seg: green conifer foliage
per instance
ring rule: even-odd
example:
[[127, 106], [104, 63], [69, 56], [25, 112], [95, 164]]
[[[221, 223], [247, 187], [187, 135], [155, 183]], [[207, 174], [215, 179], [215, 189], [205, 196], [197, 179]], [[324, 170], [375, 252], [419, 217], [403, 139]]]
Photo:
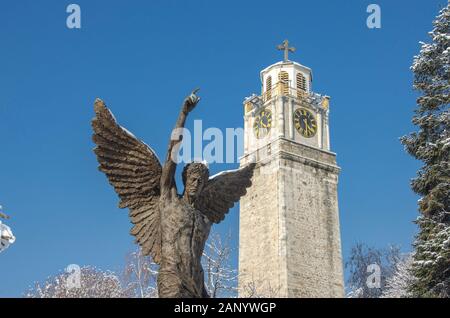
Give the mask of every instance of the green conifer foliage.
[[420, 95], [417, 101], [417, 107], [412, 123], [418, 127], [418, 131], [402, 138], [401, 141], [410, 155], [424, 163], [416, 177], [411, 184], [412, 188], [421, 198], [418, 203], [420, 215], [416, 221], [420, 230], [414, 243], [415, 251], [412, 272], [416, 279], [411, 287], [412, 295], [420, 297], [450, 297], [450, 166], [449, 162], [450, 152], [450, 114], [449, 110], [450, 94], [450, 3], [440, 13], [433, 23], [434, 29], [429, 33], [432, 39], [430, 43], [421, 43], [422, 47], [419, 55], [415, 57], [412, 69], [414, 73], [414, 89], [418, 91]]

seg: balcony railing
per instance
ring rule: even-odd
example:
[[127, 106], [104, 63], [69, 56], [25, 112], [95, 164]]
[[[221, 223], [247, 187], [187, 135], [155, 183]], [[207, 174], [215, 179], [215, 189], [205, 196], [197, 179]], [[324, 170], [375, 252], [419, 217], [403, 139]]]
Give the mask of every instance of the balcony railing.
[[328, 111], [329, 105], [329, 97], [312, 92], [310, 92], [292, 87], [282, 82], [278, 82], [277, 84], [273, 85], [271, 89], [263, 93], [261, 96], [254, 94], [251, 96], [246, 98], [244, 102], [245, 106], [245, 113], [253, 111], [260, 108], [267, 102], [277, 97], [282, 96], [287, 96], [298, 100], [306, 103], [324, 111]]
[[261, 96], [262, 102], [265, 103], [270, 100], [277, 97], [282, 96], [286, 96], [299, 99], [311, 104], [325, 108], [328, 108], [328, 103], [329, 97], [318, 94], [313, 92], [309, 92], [305, 90], [292, 87], [286, 83], [279, 82], [274, 85], [272, 85], [271, 89], [265, 91]]

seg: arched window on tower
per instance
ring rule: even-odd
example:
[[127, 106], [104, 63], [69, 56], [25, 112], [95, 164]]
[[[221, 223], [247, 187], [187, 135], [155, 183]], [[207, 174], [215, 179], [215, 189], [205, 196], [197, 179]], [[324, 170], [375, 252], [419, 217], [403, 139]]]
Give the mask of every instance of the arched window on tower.
[[306, 94], [307, 90], [306, 77], [302, 74], [297, 72], [296, 79], [297, 97], [300, 98]]
[[283, 95], [288, 95], [289, 93], [289, 76], [287, 72], [285, 71], [280, 71], [278, 75], [279, 82], [280, 88], [280, 93]]
[[273, 77], [269, 76], [266, 78], [265, 95], [265, 100], [270, 100], [272, 97], [272, 78]]

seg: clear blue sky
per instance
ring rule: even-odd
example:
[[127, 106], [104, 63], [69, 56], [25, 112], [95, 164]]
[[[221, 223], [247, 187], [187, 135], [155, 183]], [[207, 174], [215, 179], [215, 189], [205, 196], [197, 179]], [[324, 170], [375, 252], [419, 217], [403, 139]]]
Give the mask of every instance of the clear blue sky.
[[[287, 37], [299, 50], [292, 58], [314, 70], [314, 91], [332, 96], [331, 113], [332, 148], [342, 169], [339, 188], [342, 243], [345, 257], [356, 240], [380, 247], [393, 243], [400, 244], [408, 251], [415, 231], [416, 205], [417, 197], [410, 191], [409, 182], [419, 165], [404, 152], [397, 138], [414, 129], [410, 123], [416, 95], [411, 91], [412, 75], [409, 69], [413, 56], [419, 52], [419, 41], [428, 39], [427, 34], [440, 7], [446, 4], [445, 0], [416, 0], [376, 1], [382, 8], [382, 29], [370, 30], [366, 27], [367, 5], [375, 1], [205, 1], [118, 1], [76, 0], [82, 10], [82, 30], [69, 30], [66, 26], [66, 7], [70, 1], [35, 1], [15, 0], [0, 3], [0, 203], [13, 218], [8, 222], [17, 237], [16, 243], [0, 256], [0, 296], [20, 296], [34, 281], [42, 280], [72, 263], [93, 265], [114, 270], [122, 266], [125, 254], [133, 248], [127, 212], [117, 208], [117, 196], [99, 171], [92, 149], [90, 121], [93, 115], [92, 103], [99, 96], [106, 101], [122, 124], [153, 147], [162, 156], [182, 99], [193, 87], [200, 86], [202, 101], [189, 120], [202, 119], [205, 127], [243, 127], [242, 102], [244, 97], [260, 90], [259, 71], [283, 57], [274, 47]], [[236, 245], [238, 232], [238, 210], [234, 209], [217, 231], [232, 229]], [[211, 167], [213, 173], [237, 165], [216, 164]]]

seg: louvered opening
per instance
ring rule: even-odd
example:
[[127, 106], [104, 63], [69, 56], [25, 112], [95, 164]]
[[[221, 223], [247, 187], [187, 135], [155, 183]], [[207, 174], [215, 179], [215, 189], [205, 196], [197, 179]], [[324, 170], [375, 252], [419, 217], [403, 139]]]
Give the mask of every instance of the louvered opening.
[[306, 93], [307, 89], [306, 82], [306, 78], [303, 74], [299, 73], [298, 73], [296, 77], [297, 96], [299, 98], [300, 98]]
[[266, 79], [266, 100], [270, 100], [272, 97], [272, 77], [270, 76], [269, 75]]
[[278, 74], [278, 78], [280, 83], [280, 91], [282, 95], [288, 95], [289, 93], [289, 76], [287, 72], [283, 71], [282, 71]]

